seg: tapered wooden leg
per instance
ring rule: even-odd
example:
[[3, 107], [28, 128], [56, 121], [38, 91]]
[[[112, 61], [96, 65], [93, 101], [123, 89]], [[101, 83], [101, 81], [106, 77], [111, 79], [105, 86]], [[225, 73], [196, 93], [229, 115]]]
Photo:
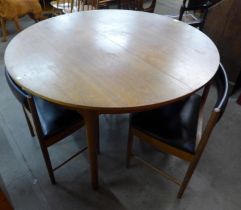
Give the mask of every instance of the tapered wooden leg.
[[131, 155], [132, 155], [132, 149], [134, 136], [133, 135], [133, 130], [130, 125], [129, 130], [128, 139], [127, 150], [126, 163], [126, 167], [129, 168]]
[[183, 6], [181, 6], [179, 14], [179, 20], [181, 21], [183, 17], [183, 15], [185, 11]]
[[23, 111], [28, 125], [31, 136], [34, 137], [35, 135], [32, 125], [29, 118], [28, 117], [24, 107], [23, 106]]
[[214, 127], [220, 116], [220, 112], [213, 112], [202, 135], [202, 138], [199, 144], [194, 158], [191, 162], [188, 168], [183, 181], [179, 190], [177, 197], [180, 198], [181, 198], [188, 184], [200, 158], [204, 150], [209, 138]]
[[56, 183], [53, 171], [52, 166], [49, 155], [48, 151], [46, 146], [45, 146], [40, 143], [40, 145], [42, 152], [45, 162], [45, 163], [47, 167], [48, 173], [52, 184], [55, 184]]
[[88, 147], [89, 159], [90, 163], [91, 181], [93, 189], [97, 189], [98, 187], [98, 164], [97, 157], [99, 141], [99, 118], [98, 114], [92, 111], [91, 111], [80, 112], [83, 116], [85, 121], [86, 131], [87, 129]]
[[99, 115], [98, 114], [96, 115], [95, 113], [96, 118], [97, 116], [95, 123], [95, 134], [96, 148], [97, 154], [100, 154], [100, 146], [99, 137], [100, 139], [99, 134]]
[[180, 198], [181, 198], [189, 182], [196, 167], [198, 160], [195, 160], [191, 162], [188, 168], [184, 178], [179, 189], [177, 197]]

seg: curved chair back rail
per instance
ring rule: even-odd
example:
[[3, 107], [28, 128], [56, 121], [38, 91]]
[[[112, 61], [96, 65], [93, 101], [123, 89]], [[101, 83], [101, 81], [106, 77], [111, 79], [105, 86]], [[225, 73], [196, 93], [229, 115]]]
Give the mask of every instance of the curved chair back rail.
[[215, 105], [215, 109], [217, 109], [221, 111], [222, 112], [224, 111], [226, 107], [228, 102], [229, 96], [228, 94], [229, 90], [228, 78], [225, 70], [222, 64], [220, 63], [219, 69], [217, 73], [213, 79], [215, 87], [216, 87], [217, 93], [218, 95], [217, 100]]
[[[223, 112], [224, 112], [228, 102], [228, 80], [226, 72], [222, 64], [220, 64], [218, 71], [210, 82], [204, 88], [202, 96], [194, 94], [184, 100], [162, 107], [158, 109], [145, 112], [135, 113], [131, 115], [130, 120], [129, 137], [127, 149], [127, 168], [129, 165], [132, 154], [133, 136], [137, 136], [140, 139], [150, 144], [158, 150], [171, 154], [189, 162], [188, 168], [182, 182], [179, 182], [174, 178], [161, 171], [160, 174], [165, 174], [165, 177], [181, 186], [180, 187], [177, 197], [181, 198], [189, 182], [202, 154], [206, 146], [213, 129], [222, 116]], [[217, 91], [217, 99], [215, 104], [204, 130], [202, 128], [202, 116], [204, 105], [208, 95], [210, 86], [213, 83]], [[147, 166], [153, 168], [148, 162]]]
[[11, 91], [16, 98], [22, 106], [24, 113], [31, 135], [34, 136], [36, 132], [38, 138], [41, 150], [46, 164], [50, 179], [52, 184], [55, 184], [55, 178], [53, 172], [75, 157], [87, 148], [83, 148], [75, 154], [59, 165], [53, 168], [50, 159], [48, 151], [48, 147], [55, 143], [60, 141], [74, 132], [81, 128], [84, 124], [83, 118], [76, 112], [71, 110], [66, 109], [62, 107], [46, 101], [38, 97], [32, 96], [23, 90], [13, 81], [11, 77], [5, 68], [5, 76]]

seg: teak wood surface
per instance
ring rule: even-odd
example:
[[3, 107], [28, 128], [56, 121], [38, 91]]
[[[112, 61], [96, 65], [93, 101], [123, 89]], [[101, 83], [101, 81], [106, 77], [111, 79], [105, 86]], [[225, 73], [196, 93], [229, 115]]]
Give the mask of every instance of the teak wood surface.
[[190, 94], [205, 85], [216, 73], [219, 63], [219, 54], [215, 45], [205, 34], [186, 24], [161, 15], [134, 11], [116, 10], [95, 10], [59, 16], [43, 21], [28, 28], [16, 36], [7, 47], [5, 54], [5, 64], [9, 73], [16, 83], [29, 92], [50, 101], [79, 111], [85, 118], [87, 131], [91, 169], [92, 184], [94, 188], [98, 188], [97, 152], [98, 138], [98, 115], [104, 113], [119, 113], [141, 111], [152, 109], [177, 100]]

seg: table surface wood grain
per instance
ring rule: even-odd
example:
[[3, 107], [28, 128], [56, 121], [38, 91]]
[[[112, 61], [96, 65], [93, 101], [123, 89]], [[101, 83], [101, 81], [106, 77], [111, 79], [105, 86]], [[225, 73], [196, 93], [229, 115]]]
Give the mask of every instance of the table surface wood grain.
[[219, 54], [215, 45], [205, 34], [190, 26], [165, 16], [134, 11], [116, 10], [97, 10], [63, 15], [40, 22], [19, 33], [9, 44], [5, 53], [5, 65], [12, 78], [24, 89], [49, 101], [79, 110], [96, 110], [106, 112], [129, 112], [153, 108], [179, 99], [195, 91], [207, 83], [214, 76], [219, 64]]

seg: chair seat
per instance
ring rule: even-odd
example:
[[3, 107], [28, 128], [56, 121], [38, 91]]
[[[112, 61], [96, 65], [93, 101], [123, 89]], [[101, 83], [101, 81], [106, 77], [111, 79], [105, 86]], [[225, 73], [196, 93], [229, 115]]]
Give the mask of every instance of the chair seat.
[[74, 111], [70, 110], [64, 108], [48, 102], [38, 97], [34, 97], [34, 100], [39, 117], [43, 132], [45, 138], [55, 134], [56, 133], [69, 126], [74, 125], [74, 124], [82, 121], [83, 123], [83, 117], [82, 119], [81, 115]]
[[130, 121], [131, 125], [135, 128], [140, 130], [145, 133], [163, 142], [185, 151], [193, 154], [195, 151], [196, 137], [199, 111], [201, 99], [200, 95], [193, 95], [189, 97], [189, 98], [176, 103], [165, 106], [158, 109], [153, 110], [144, 112], [131, 114]]

